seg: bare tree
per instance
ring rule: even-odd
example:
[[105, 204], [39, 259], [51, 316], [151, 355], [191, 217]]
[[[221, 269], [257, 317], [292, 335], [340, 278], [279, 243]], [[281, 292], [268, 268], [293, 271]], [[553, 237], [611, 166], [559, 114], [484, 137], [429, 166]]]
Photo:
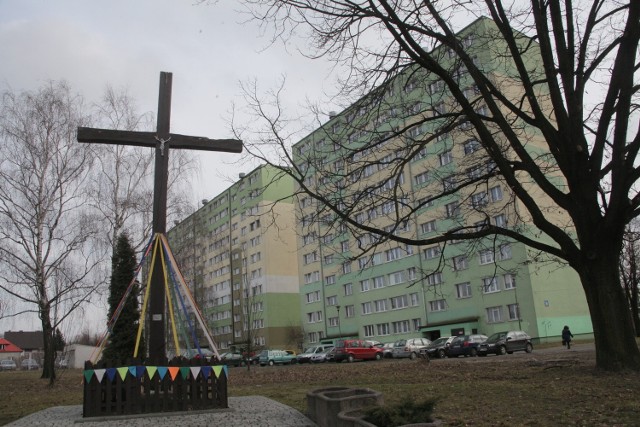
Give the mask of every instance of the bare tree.
[[[551, 260], [569, 264], [579, 275], [589, 307], [594, 331], [598, 367], [607, 370], [640, 369], [640, 357], [629, 307], [620, 282], [619, 262], [626, 224], [640, 212], [638, 153], [640, 146], [636, 111], [640, 2], [606, 0], [505, 2], [411, 1], [245, 0], [254, 18], [273, 31], [273, 42], [307, 30], [310, 37], [310, 57], [329, 57], [346, 68], [342, 90], [353, 98], [363, 96], [346, 113], [347, 119], [320, 126], [326, 131], [323, 148], [292, 154], [288, 119], [278, 102], [267, 102], [249, 87], [247, 99], [264, 125], [254, 134], [254, 145], [247, 144], [252, 135], [241, 135], [249, 152], [275, 164], [286, 165], [282, 171], [293, 176], [302, 191], [318, 204], [318, 218], [346, 228], [363, 239], [363, 251], [373, 243], [390, 241], [421, 246], [490, 238], [497, 243], [512, 238]], [[434, 167], [432, 177], [441, 185], [416, 194], [403, 181], [403, 172], [426, 152], [443, 162], [456, 160], [459, 172], [443, 175]], [[435, 203], [445, 205], [453, 226], [424, 238], [407, 236], [402, 227], [417, 211]], [[509, 224], [492, 221], [497, 214], [483, 201], [495, 181], [507, 189], [502, 206], [518, 220]], [[396, 226], [385, 227], [365, 215], [369, 207], [382, 206]], [[466, 135], [465, 158], [450, 159], [453, 134], [457, 142]], [[422, 85], [429, 99], [410, 98], [414, 85]], [[373, 169], [385, 169], [373, 185], [366, 178]], [[474, 20], [480, 22], [474, 35], [463, 26]], [[342, 162], [334, 162], [336, 153], [342, 153]], [[274, 156], [273, 143], [281, 147]], [[313, 173], [319, 180], [308, 180]]]
[[13, 317], [28, 313], [36, 313], [41, 321], [44, 341], [44, 360], [42, 378], [55, 379], [54, 361], [55, 357], [54, 332], [65, 319], [92, 296], [101, 283], [92, 274], [102, 259], [102, 254], [95, 249], [96, 218], [86, 206], [88, 193], [84, 184], [92, 163], [92, 157], [88, 149], [75, 141], [76, 127], [87, 123], [82, 108], [82, 98], [73, 94], [65, 82], [49, 82], [35, 92], [16, 93], [9, 91], [3, 92], [0, 114], [0, 132], [3, 148], [0, 153], [0, 289], [18, 302]]
[[631, 311], [636, 332], [636, 336], [640, 336], [640, 300], [639, 296], [640, 292], [640, 233], [637, 229], [637, 221], [633, 221], [628, 227], [625, 234], [622, 255], [620, 259], [620, 266], [621, 280]]
[[[139, 249], [146, 244], [150, 234], [153, 202], [154, 149], [121, 145], [96, 144], [91, 146], [95, 152], [96, 165], [92, 179], [92, 204], [101, 214], [107, 224], [103, 236], [112, 252], [116, 237], [125, 231], [130, 235], [135, 248]], [[149, 112], [139, 114], [135, 102], [125, 90], [116, 91], [112, 86], [107, 86], [101, 102], [94, 106], [95, 121], [105, 128], [131, 131], [138, 130], [148, 130], [154, 127], [153, 115]], [[191, 193], [188, 187], [189, 179], [197, 168], [198, 164], [194, 155], [184, 150], [174, 150], [171, 156], [169, 170], [167, 219], [181, 219], [193, 209], [189, 197]]]

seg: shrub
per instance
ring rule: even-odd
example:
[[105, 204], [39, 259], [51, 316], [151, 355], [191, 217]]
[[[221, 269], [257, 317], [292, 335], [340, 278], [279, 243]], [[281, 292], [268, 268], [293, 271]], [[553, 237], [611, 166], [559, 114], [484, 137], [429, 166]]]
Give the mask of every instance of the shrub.
[[409, 397], [405, 397], [402, 401], [397, 404], [374, 407], [366, 410], [364, 420], [377, 426], [395, 427], [413, 423], [428, 422], [433, 422], [432, 413], [436, 402], [435, 399], [428, 399], [420, 402], [416, 402]]

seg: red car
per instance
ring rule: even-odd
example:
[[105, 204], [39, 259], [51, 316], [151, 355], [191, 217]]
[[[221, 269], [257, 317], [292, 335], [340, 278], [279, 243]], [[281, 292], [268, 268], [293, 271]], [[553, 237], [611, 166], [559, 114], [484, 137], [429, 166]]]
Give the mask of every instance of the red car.
[[336, 362], [341, 362], [345, 360], [352, 362], [355, 360], [380, 360], [383, 356], [383, 350], [379, 347], [375, 346], [373, 342], [359, 339], [348, 339], [346, 340], [339, 340], [335, 342], [334, 356], [333, 360]]

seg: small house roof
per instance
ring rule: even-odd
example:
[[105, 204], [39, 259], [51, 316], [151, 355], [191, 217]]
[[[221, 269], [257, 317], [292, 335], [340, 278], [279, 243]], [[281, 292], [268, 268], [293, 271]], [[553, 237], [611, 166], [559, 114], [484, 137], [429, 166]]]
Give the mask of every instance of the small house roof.
[[44, 348], [44, 343], [42, 331], [5, 331], [4, 338], [20, 347], [21, 348], [26, 351], [40, 350]]
[[22, 352], [22, 349], [9, 341], [3, 338], [0, 338], [0, 353], [15, 353]]

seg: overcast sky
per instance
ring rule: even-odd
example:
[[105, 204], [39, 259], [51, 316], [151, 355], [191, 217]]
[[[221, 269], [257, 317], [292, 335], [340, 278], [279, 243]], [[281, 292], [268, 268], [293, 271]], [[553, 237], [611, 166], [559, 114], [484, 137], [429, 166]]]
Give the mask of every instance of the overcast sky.
[[[194, 0], [0, 0], [0, 90], [36, 90], [48, 80], [65, 80], [90, 103], [99, 101], [107, 83], [116, 88], [126, 88], [137, 102], [140, 111], [157, 111], [159, 76], [161, 71], [173, 72], [171, 132], [213, 138], [228, 138], [232, 136], [225, 120], [233, 102], [242, 103], [239, 83], [255, 77], [263, 88], [274, 87], [281, 76], [286, 76], [288, 102], [290, 106], [302, 105], [306, 99], [319, 100], [326, 91], [331, 92], [333, 83], [328, 63], [306, 59], [297, 52], [296, 46], [275, 46], [265, 50], [269, 43], [255, 23], [243, 23], [247, 17], [237, 12], [243, 7], [237, 1], [223, 0], [205, 5], [194, 5]], [[201, 176], [193, 183], [194, 201], [215, 196], [228, 187], [239, 173], [251, 171], [257, 164], [231, 165], [239, 158], [236, 154], [198, 152], [202, 171]], [[40, 326], [36, 320], [26, 323], [0, 322], [0, 330], [21, 328], [36, 329]]]
[[[233, 102], [242, 103], [239, 81], [256, 78], [263, 88], [273, 87], [282, 75], [286, 76], [290, 105], [302, 104], [306, 97], [316, 100], [332, 85], [327, 64], [307, 59], [298, 53], [294, 45], [287, 49], [280, 45], [267, 48], [269, 40], [261, 36], [257, 23], [246, 23], [247, 16], [240, 13], [242, 6], [239, 1], [225, 0], [196, 6], [196, 0], [0, 0], [0, 89], [34, 90], [48, 80], [64, 79], [90, 102], [97, 102], [108, 83], [117, 88], [127, 88], [141, 111], [157, 111], [159, 72], [173, 72], [171, 132], [214, 138], [229, 138], [231, 134], [225, 121]], [[237, 173], [251, 171], [257, 165], [228, 166], [239, 157], [233, 154], [200, 153], [199, 157], [203, 171], [202, 178], [194, 182], [194, 199], [211, 198], [229, 186], [230, 181], [217, 179], [216, 168], [223, 176], [237, 178]]]

